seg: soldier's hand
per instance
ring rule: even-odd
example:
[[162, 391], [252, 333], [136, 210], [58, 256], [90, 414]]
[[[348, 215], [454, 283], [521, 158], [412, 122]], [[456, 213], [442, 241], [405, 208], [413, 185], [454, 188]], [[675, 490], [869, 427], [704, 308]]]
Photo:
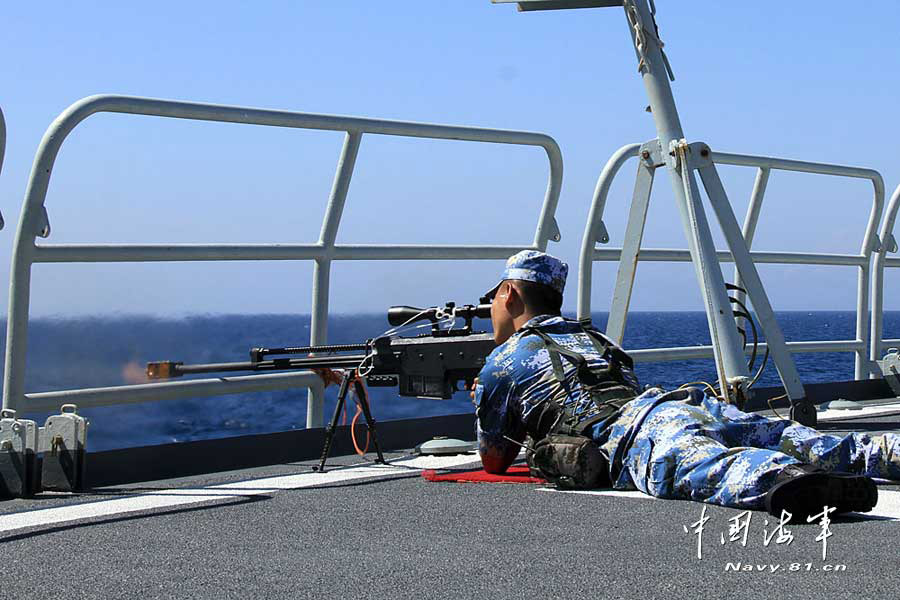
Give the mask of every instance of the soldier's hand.
[[475, 396], [475, 390], [477, 386], [478, 382], [478, 378], [476, 377], [473, 381], [472, 385], [470, 388], [470, 396], [474, 402]]

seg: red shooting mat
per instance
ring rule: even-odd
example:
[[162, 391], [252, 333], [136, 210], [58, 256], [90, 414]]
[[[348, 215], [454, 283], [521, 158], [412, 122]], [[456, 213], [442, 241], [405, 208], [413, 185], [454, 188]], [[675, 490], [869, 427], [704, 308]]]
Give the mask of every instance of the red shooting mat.
[[438, 474], [436, 470], [423, 470], [422, 475], [427, 481], [438, 482], [477, 483], [517, 483], [540, 484], [547, 482], [543, 479], [530, 476], [528, 466], [510, 466], [504, 475], [489, 474], [483, 470], [458, 471]]

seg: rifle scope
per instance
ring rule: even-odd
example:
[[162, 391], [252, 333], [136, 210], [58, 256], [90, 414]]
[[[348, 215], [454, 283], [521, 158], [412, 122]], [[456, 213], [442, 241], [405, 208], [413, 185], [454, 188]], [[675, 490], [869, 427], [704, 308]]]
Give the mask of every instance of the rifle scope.
[[469, 325], [473, 318], [490, 318], [490, 304], [486, 304], [457, 306], [452, 302], [443, 307], [420, 308], [407, 306], [393, 306], [388, 309], [388, 322], [394, 326], [409, 324], [425, 320], [435, 323], [451, 317], [465, 319]]

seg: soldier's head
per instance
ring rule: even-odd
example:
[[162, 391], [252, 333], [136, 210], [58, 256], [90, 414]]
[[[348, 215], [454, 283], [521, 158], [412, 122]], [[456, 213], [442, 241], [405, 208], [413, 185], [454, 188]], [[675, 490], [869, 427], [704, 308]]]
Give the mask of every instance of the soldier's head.
[[494, 333], [494, 339], [497, 344], [503, 343], [520, 327], [531, 318], [544, 314], [559, 315], [563, 298], [563, 292], [568, 271], [567, 265], [557, 258], [542, 252], [527, 250], [518, 253], [509, 258], [499, 283], [485, 295], [491, 302], [491, 317]]

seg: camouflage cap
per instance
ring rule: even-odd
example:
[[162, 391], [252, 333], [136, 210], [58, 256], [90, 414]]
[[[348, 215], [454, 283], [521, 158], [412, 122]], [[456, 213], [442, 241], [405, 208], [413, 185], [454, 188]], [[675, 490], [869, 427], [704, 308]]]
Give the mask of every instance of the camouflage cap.
[[508, 259], [500, 282], [485, 294], [485, 298], [493, 298], [504, 280], [523, 280], [547, 285], [562, 294], [564, 289], [568, 271], [567, 264], [555, 257], [545, 253], [533, 250], [523, 250]]

